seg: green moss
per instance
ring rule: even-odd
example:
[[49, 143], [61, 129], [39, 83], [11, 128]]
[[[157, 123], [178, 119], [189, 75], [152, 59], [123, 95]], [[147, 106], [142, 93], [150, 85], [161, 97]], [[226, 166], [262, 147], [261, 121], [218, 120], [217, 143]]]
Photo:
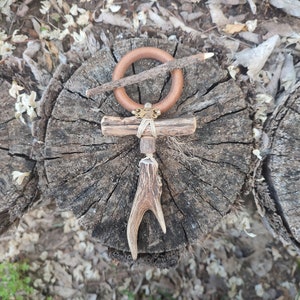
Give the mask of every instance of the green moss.
[[121, 293], [122, 295], [126, 295], [128, 298], [126, 299], [131, 300], [135, 300], [135, 296], [134, 293], [126, 289], [124, 290], [122, 290]]
[[7, 300], [15, 299], [18, 300], [24, 299], [24, 297], [32, 294], [34, 290], [31, 285], [31, 280], [28, 275], [29, 265], [25, 262], [21, 262], [13, 263], [5, 261], [0, 263], [0, 299]]

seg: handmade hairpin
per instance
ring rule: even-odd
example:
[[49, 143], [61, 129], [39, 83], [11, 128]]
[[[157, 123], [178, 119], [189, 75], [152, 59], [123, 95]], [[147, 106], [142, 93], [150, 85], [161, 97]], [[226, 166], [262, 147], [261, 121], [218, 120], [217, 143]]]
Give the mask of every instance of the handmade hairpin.
[[[156, 217], [163, 232], [167, 232], [163, 211], [161, 204], [162, 184], [159, 174], [158, 164], [155, 158], [156, 145], [156, 138], [159, 136], [176, 136], [189, 135], [194, 133], [196, 129], [196, 119], [193, 117], [166, 119], [156, 119], [170, 109], [175, 104], [182, 94], [183, 86], [183, 74], [182, 70], [177, 68], [171, 71], [171, 77], [172, 81], [169, 93], [164, 99], [152, 105], [151, 103], [141, 104], [137, 103], [130, 98], [127, 94], [124, 87], [118, 87], [114, 89], [114, 95], [119, 104], [135, 116], [125, 118], [110, 116], [103, 116], [101, 123], [101, 127], [103, 135], [108, 136], [121, 136], [136, 135], [140, 140], [140, 152], [146, 156], [139, 162], [139, 177], [135, 196], [133, 202], [130, 215], [127, 226], [127, 238], [132, 257], [136, 261], [138, 253], [137, 240], [138, 242], [138, 231], [144, 215], [146, 211], [151, 210]], [[112, 75], [113, 82], [120, 80], [124, 75], [128, 68], [135, 62], [141, 59], [153, 59], [164, 63], [175, 60], [170, 54], [160, 49], [152, 47], [145, 47], [135, 49], [123, 56], [116, 66]], [[212, 56], [212, 54], [202, 54], [198, 59], [203, 60]]]

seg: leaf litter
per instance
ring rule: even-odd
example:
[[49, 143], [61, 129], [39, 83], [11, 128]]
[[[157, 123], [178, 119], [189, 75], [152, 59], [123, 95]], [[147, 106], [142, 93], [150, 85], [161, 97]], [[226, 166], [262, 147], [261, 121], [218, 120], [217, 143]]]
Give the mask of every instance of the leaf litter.
[[[112, 45], [115, 40], [133, 37], [158, 37], [182, 42], [201, 49], [219, 49], [224, 54], [216, 57], [234, 79], [253, 85], [253, 103], [255, 123], [253, 130], [256, 147], [253, 153], [260, 160], [264, 154], [262, 128], [268, 113], [275, 109], [281, 98], [292, 90], [299, 81], [300, 65], [299, 1], [285, 0], [270, 0], [269, 4], [252, 0], [164, 1], [96, 1], [82, 0], [75, 3], [63, 0], [35, 1], [27, 0], [23, 3], [12, 0], [1, 1], [0, 56], [3, 65], [17, 64], [20, 71], [24, 72], [24, 64], [30, 69], [36, 82], [36, 91], [23, 91], [23, 85], [12, 80], [11, 94], [16, 100], [16, 114], [25, 125], [36, 116], [36, 94], [44, 91], [52, 75], [60, 63], [76, 63], [88, 58], [103, 46]], [[257, 213], [247, 206], [241, 211], [229, 215], [203, 243], [192, 247], [183, 253], [180, 263], [176, 268], [167, 270], [144, 266], [132, 266], [117, 264], [108, 257], [107, 249], [90, 238], [80, 227], [74, 216], [69, 212], [59, 213], [52, 204], [44, 209], [38, 208], [26, 214], [15, 232], [11, 231], [0, 237], [0, 257], [13, 260], [21, 255], [30, 261], [35, 297], [41, 299], [51, 296], [57, 299], [96, 299], [100, 294], [102, 299], [146, 299], [151, 296], [161, 299], [216, 299], [222, 297], [233, 299], [294, 299], [300, 289], [299, 256], [292, 247], [274, 240], [261, 223]], [[25, 171], [15, 170], [12, 175], [18, 185], [22, 185], [30, 173]], [[21, 27], [22, 17], [25, 23]], [[24, 119], [25, 113], [30, 117]]]

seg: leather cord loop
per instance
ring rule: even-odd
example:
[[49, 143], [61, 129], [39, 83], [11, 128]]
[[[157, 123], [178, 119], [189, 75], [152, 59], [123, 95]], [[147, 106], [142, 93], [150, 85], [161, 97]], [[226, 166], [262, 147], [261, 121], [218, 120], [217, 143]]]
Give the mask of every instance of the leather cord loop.
[[[153, 47], [144, 47], [135, 49], [123, 56], [116, 66], [111, 79], [116, 80], [123, 78], [127, 70], [131, 64], [141, 59], [154, 59], [164, 63], [174, 59], [172, 55], [160, 49]], [[153, 108], [163, 113], [170, 109], [177, 101], [181, 95], [183, 88], [183, 73], [181, 69], [176, 69], [171, 72], [172, 83], [170, 90], [167, 96], [163, 99], [157, 103], [153, 104]], [[116, 99], [120, 105], [130, 112], [135, 110], [139, 108], [143, 108], [144, 105], [137, 103], [130, 98], [127, 94], [124, 87], [119, 87], [114, 90], [114, 94]]]

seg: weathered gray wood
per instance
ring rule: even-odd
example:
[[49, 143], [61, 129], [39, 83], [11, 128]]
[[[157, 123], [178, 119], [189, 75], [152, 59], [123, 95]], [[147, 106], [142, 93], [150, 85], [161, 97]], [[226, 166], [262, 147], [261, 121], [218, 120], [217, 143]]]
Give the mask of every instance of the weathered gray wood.
[[[197, 125], [196, 119], [193, 117], [187, 117], [185, 118], [163, 119], [155, 119], [154, 122], [156, 130], [156, 135], [170, 136], [174, 136], [189, 135], [194, 133]], [[101, 122], [101, 126], [103, 135], [108, 136], [119, 136], [136, 135], [140, 124], [141, 120], [134, 117], [129, 117], [125, 118], [108, 116], [104, 116]], [[151, 135], [151, 131], [148, 125], [143, 134], [144, 135]]]
[[[161, 137], [157, 138], [156, 155], [160, 167], [159, 171], [162, 178], [162, 205], [168, 230], [166, 237], [157, 226], [155, 218], [151, 213], [146, 213], [140, 227], [138, 249], [146, 255], [150, 253], [166, 257], [161, 259], [169, 262], [168, 252], [179, 249], [204, 238], [230, 209], [239, 196], [249, 169], [252, 139], [251, 123], [243, 94], [234, 81], [226, 79], [226, 74], [212, 61], [190, 66], [185, 69], [185, 86], [183, 95], [174, 108], [162, 117], [171, 118], [191, 114], [196, 117], [198, 128], [193, 136], [170, 138]], [[155, 40], [147, 40], [135, 39], [116, 43], [112, 53], [106, 49], [101, 51], [85, 63], [74, 73], [59, 96], [48, 123], [45, 141], [45, 170], [49, 184], [49, 192], [47, 196], [55, 199], [62, 209], [72, 209], [84, 225], [101, 243], [125, 253], [129, 251], [126, 236], [126, 227], [137, 185], [138, 173], [138, 162], [142, 157], [139, 151], [139, 140], [135, 137], [106, 137], [102, 135], [100, 123], [103, 115], [130, 116], [115, 100], [112, 93], [106, 93], [89, 99], [85, 98], [85, 90], [111, 80], [111, 75], [117, 59], [132, 49], [139, 46], [157, 46], [179, 57], [190, 55], [197, 51], [181, 45]], [[127, 87], [128, 94], [142, 103], [159, 101], [168, 91], [169, 79], [159, 78], [136, 86]], [[139, 72], [157, 64], [155, 61], [143, 60], [134, 65], [134, 72]]]
[[256, 190], [260, 205], [266, 221], [274, 233], [285, 241], [290, 243], [292, 242], [300, 251], [300, 152], [300, 84], [294, 93], [286, 97], [282, 104], [275, 110], [266, 127], [266, 133], [269, 138], [269, 143], [267, 146], [267, 154], [264, 160], [260, 164], [257, 177], [265, 179], [263, 182], [259, 181], [256, 185]]
[[[1, 165], [1, 197], [0, 202], [1, 228], [5, 228], [20, 215], [35, 201], [56, 200], [61, 209], [71, 209], [97, 240], [110, 248], [112, 257], [131, 261], [126, 235], [126, 228], [138, 180], [138, 163], [142, 156], [139, 150], [139, 140], [135, 137], [105, 137], [101, 130], [101, 120], [104, 115], [127, 117], [131, 115], [115, 101], [112, 91], [86, 99], [86, 90], [110, 81], [116, 61], [133, 48], [144, 46], [159, 47], [179, 58], [200, 52], [179, 44], [153, 39], [133, 39], [126, 41], [117, 42], [112, 50], [104, 49], [87, 61], [65, 82], [71, 69], [66, 66], [62, 67], [64, 75], [54, 77], [41, 100], [38, 111], [39, 119], [33, 124], [32, 132], [26, 126], [19, 130], [20, 123], [14, 119], [14, 99], [9, 98], [2, 102], [0, 141]], [[184, 69], [185, 81], [183, 95], [173, 108], [161, 117], [168, 118], [194, 116], [197, 121], [197, 130], [193, 135], [182, 137], [158, 137], [156, 145], [156, 158], [159, 164], [159, 173], [162, 178], [162, 206], [167, 228], [167, 236], [155, 225], [156, 218], [147, 212], [140, 226], [138, 248], [143, 254], [139, 255], [140, 260], [166, 267], [176, 264], [180, 249], [205, 238], [229, 211], [238, 199], [250, 168], [252, 145], [252, 125], [243, 93], [234, 81], [228, 79], [227, 74], [212, 60], [190, 66]], [[170, 84], [170, 76], [166, 78], [160, 77], [126, 88], [130, 97], [142, 103], [154, 103], [167, 95]], [[24, 166], [24, 171], [31, 171], [32, 176], [20, 187], [14, 186], [10, 173]], [[137, 73], [155, 66], [159, 62], [143, 59], [135, 64], [128, 74]]]
[[[44, 170], [43, 163], [40, 161], [42, 158], [41, 148], [43, 143], [47, 121], [51, 113], [52, 108], [57, 96], [62, 88], [62, 82], [70, 76], [71, 67], [65, 66], [58, 69], [54, 75], [45, 94], [44, 98], [41, 102], [45, 103], [43, 111], [39, 110], [40, 120], [36, 122], [40, 125], [35, 127], [35, 132], [27, 125], [25, 125], [15, 118], [15, 104], [16, 100], [9, 95], [9, 90], [12, 82], [8, 82], [0, 78], [0, 92], [1, 96], [0, 107], [0, 234], [8, 230], [11, 225], [19, 220], [29, 207], [32, 207], [40, 198], [45, 188], [44, 178], [43, 174]], [[17, 184], [13, 179], [12, 173], [15, 171], [24, 172], [30, 172], [29, 176], [25, 177], [21, 185]], [[49, 202], [44, 200], [44, 204]]]
[[[37, 180], [34, 175], [35, 162], [30, 159], [31, 146], [32, 142], [32, 137], [29, 128], [28, 128], [14, 118], [15, 110], [14, 112], [15, 99], [10, 96], [8, 92], [10, 87], [10, 84], [4, 80], [0, 79], [0, 89], [1, 93], [0, 110], [0, 197], [0, 233], [6, 231], [10, 225], [18, 221], [32, 201], [35, 196]], [[13, 181], [12, 171], [29, 172], [32, 174], [25, 178], [22, 185], [18, 185]]]

